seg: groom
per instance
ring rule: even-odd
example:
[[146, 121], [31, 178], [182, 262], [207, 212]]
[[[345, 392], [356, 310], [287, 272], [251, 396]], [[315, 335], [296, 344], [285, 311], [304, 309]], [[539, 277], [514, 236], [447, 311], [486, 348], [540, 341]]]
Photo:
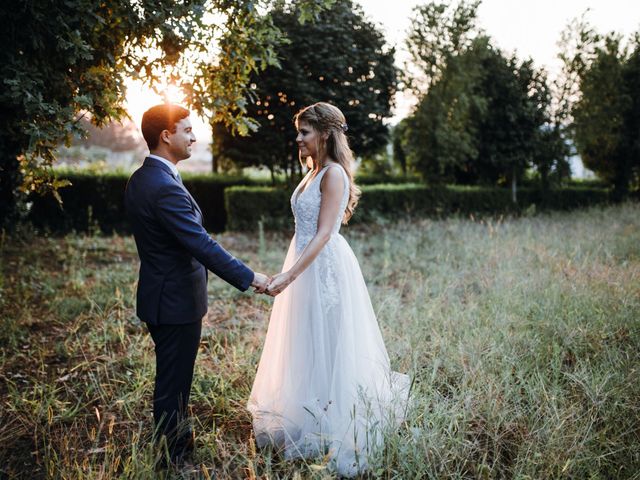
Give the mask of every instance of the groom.
[[137, 292], [137, 315], [147, 326], [155, 345], [156, 371], [153, 406], [157, 437], [166, 436], [171, 461], [180, 465], [193, 450], [193, 435], [188, 424], [188, 405], [195, 360], [200, 340], [202, 318], [207, 311], [207, 282], [209, 270], [241, 291], [254, 287], [256, 292], [264, 293], [268, 278], [263, 274], [254, 272], [212, 239], [203, 227], [202, 211], [183, 184], [176, 165], [191, 156], [191, 146], [196, 141], [189, 118], [189, 111], [179, 106], [166, 104], [152, 107], [143, 114], [141, 129], [150, 151], [142, 166], [131, 175], [125, 190], [125, 205], [131, 224], [141, 264]]

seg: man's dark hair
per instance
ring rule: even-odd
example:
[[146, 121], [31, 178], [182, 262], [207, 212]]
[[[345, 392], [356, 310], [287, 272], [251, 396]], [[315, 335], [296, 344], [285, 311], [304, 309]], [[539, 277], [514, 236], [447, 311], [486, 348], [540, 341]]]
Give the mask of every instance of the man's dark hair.
[[175, 134], [176, 128], [176, 123], [189, 116], [189, 110], [177, 105], [165, 104], [150, 107], [143, 115], [141, 125], [142, 134], [150, 150], [157, 148], [161, 132], [165, 129]]

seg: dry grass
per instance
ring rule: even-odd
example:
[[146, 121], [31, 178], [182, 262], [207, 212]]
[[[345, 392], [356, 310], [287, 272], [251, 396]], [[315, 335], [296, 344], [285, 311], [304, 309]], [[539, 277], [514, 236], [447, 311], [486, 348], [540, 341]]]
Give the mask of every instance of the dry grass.
[[[347, 229], [345, 233], [360, 261], [394, 367], [414, 378], [412, 411], [400, 431], [388, 436], [386, 449], [373, 463], [373, 478], [640, 478], [640, 206], [630, 205], [512, 219], [475, 219], [422, 220]], [[130, 237], [69, 236], [62, 238], [44, 238], [27, 231], [1, 240], [0, 321], [0, 478], [158, 478], [150, 445], [153, 347], [144, 328], [135, 318], [133, 302], [137, 269], [135, 247]], [[254, 448], [246, 404], [268, 320], [270, 299], [240, 293], [217, 279], [210, 282], [210, 310], [205, 322], [192, 397], [201, 479], [217, 473], [218, 478], [330, 478], [321, 461], [286, 463]], [[284, 233], [247, 235], [230, 233], [218, 237], [223, 245], [256, 268], [274, 272], [280, 267], [290, 237]]]

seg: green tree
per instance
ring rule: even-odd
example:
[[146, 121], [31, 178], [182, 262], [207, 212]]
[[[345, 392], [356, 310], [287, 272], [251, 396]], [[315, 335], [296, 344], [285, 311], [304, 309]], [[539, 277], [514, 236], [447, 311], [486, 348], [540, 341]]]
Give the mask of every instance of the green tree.
[[454, 5], [449, 2], [431, 2], [414, 8], [412, 14], [413, 21], [409, 31], [406, 43], [410, 58], [410, 62], [406, 66], [404, 79], [418, 95], [424, 94], [439, 80], [451, 64], [453, 59], [471, 48], [474, 39], [481, 35], [481, 31], [477, 26], [477, 11], [480, 4], [480, 0], [469, 2], [463, 0]]
[[469, 164], [478, 158], [478, 121], [483, 115], [486, 108], [486, 99], [479, 95], [477, 89], [482, 71], [475, 55], [484, 53], [486, 38], [475, 40], [468, 50], [450, 59], [442, 73], [419, 102], [413, 114], [408, 120], [404, 140], [409, 164], [429, 182], [455, 181], [459, 174], [468, 169]]
[[[250, 124], [244, 107], [248, 78], [252, 71], [275, 63], [274, 49], [283, 38], [266, 13], [273, 2], [244, 0], [141, 0], [134, 2], [107, 0], [96, 2], [91, 0], [20, 2], [0, 7], [1, 40], [4, 47], [0, 53], [0, 225], [9, 227], [16, 218], [20, 191], [53, 191], [61, 185], [50, 172], [56, 146], [81, 130], [79, 119], [85, 112], [90, 113], [92, 122], [99, 126], [124, 116], [125, 79], [130, 76], [145, 79], [152, 85], [165, 80], [173, 80], [187, 90], [189, 104], [198, 112], [224, 122], [244, 134]], [[302, 20], [314, 17], [333, 0], [304, 0], [300, 2]]]
[[564, 54], [565, 68], [573, 74], [579, 87], [577, 98], [571, 105], [571, 129], [577, 150], [586, 166], [614, 187], [614, 195], [619, 199], [625, 198], [631, 188], [638, 188], [638, 178], [640, 174], [640, 32], [627, 45], [623, 45], [621, 36], [612, 32], [603, 36], [595, 32], [586, 22], [573, 24], [574, 44], [578, 45], [571, 55]]
[[477, 95], [474, 86], [478, 83], [481, 72], [476, 55], [484, 52], [487, 41], [476, 26], [478, 2], [468, 4], [464, 1], [455, 5], [433, 2], [415, 8], [413, 12], [414, 21], [408, 35], [407, 46], [411, 60], [405, 69], [405, 82], [410, 85], [420, 100], [414, 112], [407, 120], [402, 139], [408, 163], [428, 181], [432, 182], [452, 180], [454, 170], [469, 159], [477, 157], [477, 143], [473, 120], [483, 112], [485, 107], [484, 99]]
[[391, 130], [392, 142], [393, 161], [400, 169], [404, 177], [408, 174], [407, 157], [404, 145], [407, 128], [407, 120], [405, 117]]
[[281, 68], [270, 67], [262, 71], [255, 71], [252, 77], [254, 101], [247, 106], [248, 115], [257, 120], [260, 128], [249, 137], [236, 137], [227, 129], [213, 126], [214, 142], [214, 162], [225, 158], [230, 159], [238, 166], [267, 166], [273, 174], [280, 171], [285, 172], [291, 180], [300, 170], [292, 123], [293, 116], [300, 108], [318, 101], [327, 101], [339, 106], [346, 116], [349, 126], [348, 135], [353, 149], [358, 155], [369, 156], [380, 150], [388, 141], [388, 131], [382, 120], [390, 116], [393, 95], [396, 89], [396, 74], [393, 49], [386, 48], [383, 34], [365, 18], [362, 9], [349, 0], [340, 0], [319, 15], [314, 23], [303, 25], [298, 21], [299, 7], [295, 4], [282, 5], [272, 13], [273, 24], [286, 35], [287, 42], [280, 45], [277, 52]]
[[550, 190], [551, 186], [560, 184], [571, 176], [571, 171], [568, 159], [572, 151], [565, 135], [565, 129], [563, 125], [552, 120], [544, 127], [538, 131], [538, 140], [535, 148], [532, 152], [532, 163], [534, 167], [540, 183], [540, 187], [544, 195]]
[[[459, 183], [511, 183], [515, 203], [517, 181], [531, 165], [539, 165], [546, 178], [557, 162], [547, 156], [562, 156], [562, 142], [555, 133], [550, 135], [551, 115], [551, 97], [545, 73], [535, 69], [531, 60], [521, 62], [513, 55], [509, 58], [491, 45], [491, 39], [476, 28], [476, 11], [479, 3], [460, 2], [456, 7], [436, 2], [415, 9], [417, 19], [408, 37], [408, 44], [412, 57], [413, 66], [420, 69], [413, 82], [421, 98], [413, 114], [408, 120], [404, 140], [410, 163], [429, 181], [451, 181]], [[427, 87], [421, 93], [420, 82]]]
[[483, 66], [484, 74], [479, 93], [486, 99], [486, 109], [483, 116], [479, 119], [479, 152], [477, 160], [477, 176], [489, 183], [503, 182], [511, 185], [513, 202], [516, 202], [517, 182], [521, 179], [528, 168], [537, 164], [544, 167], [554, 162], [551, 155], [557, 153], [551, 150], [555, 144], [555, 137], [549, 134], [551, 121], [550, 111], [551, 97], [545, 73], [535, 69], [531, 60], [520, 61], [513, 55], [506, 59], [498, 50], [490, 49], [485, 57]]

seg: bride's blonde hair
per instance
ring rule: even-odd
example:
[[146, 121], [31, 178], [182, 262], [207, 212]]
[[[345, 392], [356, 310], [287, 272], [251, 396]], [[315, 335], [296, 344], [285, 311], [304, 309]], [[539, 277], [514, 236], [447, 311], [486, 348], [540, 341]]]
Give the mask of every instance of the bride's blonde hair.
[[[346, 224], [352, 216], [359, 199], [361, 192], [355, 183], [352, 171], [352, 165], [354, 157], [345, 134], [347, 130], [346, 120], [340, 109], [330, 104], [323, 102], [319, 102], [302, 109], [293, 117], [297, 128], [300, 121], [306, 122], [318, 132], [321, 139], [326, 134], [326, 138], [323, 145], [318, 145], [317, 151], [323, 154], [343, 167], [349, 179], [349, 197], [342, 222]], [[314, 165], [309, 165], [307, 157], [306, 162], [309, 169]], [[300, 161], [304, 163], [301, 156]]]

